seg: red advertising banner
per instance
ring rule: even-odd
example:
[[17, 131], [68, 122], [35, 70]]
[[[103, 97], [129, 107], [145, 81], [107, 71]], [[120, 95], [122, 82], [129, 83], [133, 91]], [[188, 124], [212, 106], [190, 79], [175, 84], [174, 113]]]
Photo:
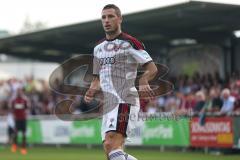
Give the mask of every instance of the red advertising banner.
[[199, 118], [193, 118], [190, 123], [190, 142], [192, 146], [199, 147], [221, 147], [228, 148], [233, 146], [233, 137], [232, 118], [230, 117], [208, 117], [205, 119], [205, 123], [204, 125], [200, 125], [199, 120]]

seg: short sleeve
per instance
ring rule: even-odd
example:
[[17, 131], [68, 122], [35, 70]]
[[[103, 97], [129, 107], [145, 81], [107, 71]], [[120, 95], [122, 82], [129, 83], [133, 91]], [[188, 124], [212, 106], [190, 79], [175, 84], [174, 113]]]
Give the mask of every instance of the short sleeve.
[[133, 47], [130, 47], [130, 53], [132, 56], [137, 62], [138, 63], [141, 65], [143, 65], [152, 61], [152, 59], [148, 53], [148, 52], [143, 49], [137, 49]]

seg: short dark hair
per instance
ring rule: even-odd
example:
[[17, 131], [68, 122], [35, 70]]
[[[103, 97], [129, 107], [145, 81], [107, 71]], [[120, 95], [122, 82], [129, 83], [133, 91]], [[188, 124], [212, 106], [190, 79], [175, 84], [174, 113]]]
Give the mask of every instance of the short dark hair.
[[119, 7], [114, 4], [108, 4], [104, 6], [102, 10], [109, 9], [114, 9], [117, 15], [117, 16], [121, 17], [122, 15], [121, 16], [121, 12], [119, 8]]

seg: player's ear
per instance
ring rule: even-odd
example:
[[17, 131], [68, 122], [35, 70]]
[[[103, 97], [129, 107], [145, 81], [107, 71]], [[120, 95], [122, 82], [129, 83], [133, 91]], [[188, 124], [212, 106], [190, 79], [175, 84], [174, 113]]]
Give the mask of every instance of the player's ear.
[[123, 17], [121, 16], [119, 17], [120, 23], [121, 24], [123, 20]]

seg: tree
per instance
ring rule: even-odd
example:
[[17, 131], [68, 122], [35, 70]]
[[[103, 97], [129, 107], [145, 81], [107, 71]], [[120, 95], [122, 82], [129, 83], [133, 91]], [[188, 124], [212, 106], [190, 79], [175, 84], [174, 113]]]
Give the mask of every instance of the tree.
[[20, 33], [25, 33], [37, 31], [42, 30], [47, 28], [47, 24], [44, 22], [39, 21], [33, 22], [32, 22], [28, 16], [24, 19], [26, 20], [24, 21], [22, 29], [21, 28]]

